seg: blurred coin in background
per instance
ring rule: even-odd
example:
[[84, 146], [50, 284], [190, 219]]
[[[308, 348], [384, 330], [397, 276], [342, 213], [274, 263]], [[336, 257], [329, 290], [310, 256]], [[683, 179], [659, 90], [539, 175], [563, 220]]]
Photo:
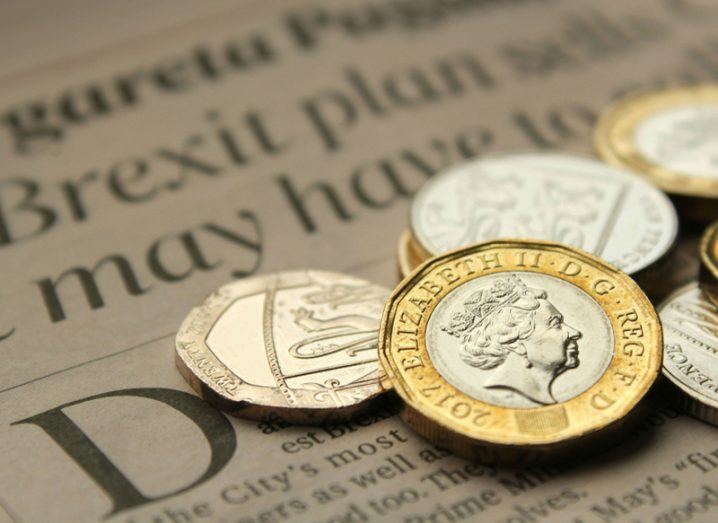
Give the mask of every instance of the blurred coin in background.
[[705, 231], [701, 239], [699, 250], [701, 264], [700, 267], [700, 284], [708, 299], [718, 306], [718, 222], [715, 222]]
[[702, 220], [718, 218], [718, 85], [701, 85], [695, 86], [638, 92], [621, 99], [603, 113], [597, 126], [594, 139], [597, 154], [608, 163], [634, 171], [670, 194], [687, 217]]

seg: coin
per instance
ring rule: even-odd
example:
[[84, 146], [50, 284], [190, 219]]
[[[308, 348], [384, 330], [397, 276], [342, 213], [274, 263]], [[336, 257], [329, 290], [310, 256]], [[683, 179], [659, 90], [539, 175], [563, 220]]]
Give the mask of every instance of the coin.
[[678, 290], [658, 307], [664, 330], [664, 346], [663, 374], [673, 386], [671, 390], [678, 401], [687, 412], [696, 417], [718, 426], [718, 308], [710, 302], [695, 282]]
[[402, 233], [399, 239], [397, 250], [397, 256], [400, 276], [403, 278], [409, 274], [423, 261], [421, 256], [417, 251], [417, 247], [410, 231], [407, 230]]
[[225, 285], [212, 294], [185, 319], [176, 337], [176, 362], [183, 376], [202, 397], [234, 415], [260, 420], [270, 413], [291, 422], [316, 423], [351, 415], [383, 391], [377, 358], [378, 329], [388, 290], [353, 276], [321, 271], [292, 271], [250, 278]]
[[704, 231], [704, 227], [699, 222], [689, 221], [681, 224], [680, 233], [675, 246], [667, 257], [665, 263], [661, 263], [657, 270], [650, 272], [650, 284], [644, 287], [653, 303], [660, 303], [677, 289], [698, 279], [700, 264], [698, 254], [701, 237]]
[[718, 222], [715, 222], [706, 230], [701, 240], [699, 250], [701, 263], [700, 272], [700, 278], [701, 286], [707, 298], [718, 306]]
[[603, 113], [596, 128], [594, 142], [598, 155], [608, 163], [629, 169], [641, 175], [662, 189], [677, 196], [680, 203], [689, 204], [685, 209], [694, 217], [716, 216], [717, 212], [714, 200], [718, 198], [718, 85], [703, 85], [641, 92], [625, 97]]
[[391, 384], [405, 404], [401, 413], [406, 422], [429, 440], [467, 458], [527, 462], [581, 449], [588, 442], [598, 441], [624, 420], [653, 383], [661, 366], [662, 334], [656, 312], [637, 284], [624, 273], [588, 253], [557, 243], [520, 240], [495, 240], [442, 255], [424, 264], [394, 290], [383, 315], [379, 346], [380, 359]]
[[424, 258], [475, 243], [505, 237], [517, 237], [556, 241], [578, 247], [603, 258], [634, 276], [645, 273], [667, 254], [676, 240], [678, 224], [675, 208], [664, 194], [632, 174], [586, 158], [565, 155], [540, 154], [514, 154], [480, 159], [454, 168], [435, 177], [418, 192], [411, 206], [410, 219], [413, 236], [424, 251]]

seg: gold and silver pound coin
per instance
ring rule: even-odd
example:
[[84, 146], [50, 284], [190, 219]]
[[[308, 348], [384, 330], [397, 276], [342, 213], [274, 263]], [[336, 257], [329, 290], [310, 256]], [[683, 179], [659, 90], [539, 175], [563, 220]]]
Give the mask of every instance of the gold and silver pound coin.
[[200, 395], [220, 408], [233, 414], [259, 420], [271, 412], [290, 422], [316, 423], [345, 417], [354, 413], [383, 391], [377, 349], [380, 319], [389, 290], [352, 276], [323, 271], [294, 271], [255, 277], [225, 285], [212, 294], [185, 319], [176, 337], [176, 361], [181, 373]]
[[412, 203], [410, 215], [411, 230], [416, 247], [423, 250], [423, 259], [476, 243], [501, 238], [530, 238], [560, 242], [591, 252], [635, 276], [646, 273], [665, 257], [677, 238], [678, 222], [674, 206], [663, 193], [633, 174], [590, 159], [560, 154], [514, 154], [483, 158], [454, 168], [433, 178], [417, 194]]
[[692, 217], [704, 218], [718, 215], [716, 200], [718, 196], [718, 85], [705, 85], [640, 92], [626, 97], [615, 104], [603, 114], [596, 129], [594, 141], [598, 155], [608, 163], [632, 170], [664, 190], [676, 196], [678, 201]]
[[697, 284], [693, 283], [678, 290], [659, 307], [659, 312], [663, 325], [665, 342], [663, 365], [663, 374], [671, 382], [673, 395], [687, 412], [714, 425], [718, 425], [718, 308], [707, 299], [706, 295]]
[[392, 293], [383, 316], [379, 348], [381, 362], [395, 390], [406, 404], [401, 415], [418, 433], [466, 458], [529, 461], [574, 450], [601, 437], [625, 419], [655, 380], [660, 369], [663, 344], [659, 319], [645, 295], [630, 277], [599, 259], [580, 250], [556, 243], [518, 240], [499, 240], [480, 244], [434, 258], [412, 274]]

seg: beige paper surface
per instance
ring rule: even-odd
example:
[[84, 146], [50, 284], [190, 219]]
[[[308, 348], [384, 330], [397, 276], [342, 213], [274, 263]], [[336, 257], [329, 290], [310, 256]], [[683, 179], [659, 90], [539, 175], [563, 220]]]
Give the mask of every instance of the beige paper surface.
[[[0, 75], [0, 270], [3, 276], [0, 323], [0, 521], [237, 522], [479, 521], [514, 522], [715, 521], [718, 508], [716, 429], [675, 412], [657, 395], [620, 447], [599, 454], [590, 448], [578, 463], [522, 471], [472, 464], [446, 455], [418, 437], [389, 410], [334, 428], [292, 427], [227, 418], [196, 399], [173, 365], [173, 334], [189, 309], [217, 286], [233, 278], [282, 269], [310, 268], [346, 271], [391, 287], [397, 283], [395, 243], [407, 225], [408, 198], [436, 169], [482, 153], [547, 148], [590, 154], [594, 118], [613, 97], [632, 88], [718, 79], [718, 4], [703, 0], [580, 1], [566, 0], [422, 1], [376, 0], [369, 2], [247, 2], [240, 5], [181, 3], [175, 12], [165, 3], [103, 13], [95, 7], [82, 16], [36, 5], [26, 13], [14, 10], [6, 42], [21, 39], [23, 22], [32, 19], [36, 52], [30, 47], [3, 61]], [[700, 228], [688, 227], [670, 287], [695, 277], [694, 251]]]

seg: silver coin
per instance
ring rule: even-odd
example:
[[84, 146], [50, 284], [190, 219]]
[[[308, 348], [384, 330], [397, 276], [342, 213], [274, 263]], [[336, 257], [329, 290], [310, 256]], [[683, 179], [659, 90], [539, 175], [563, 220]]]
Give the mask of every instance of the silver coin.
[[564, 154], [514, 154], [481, 159], [456, 167], [436, 176], [418, 192], [411, 206], [410, 221], [414, 237], [429, 254], [435, 255], [475, 243], [500, 238], [528, 238], [558, 241], [596, 254], [630, 274], [634, 274], [650, 266], [667, 253], [676, 240], [678, 225], [676, 212], [670, 200], [660, 191], [634, 175], [590, 159], [565, 155]]
[[566, 402], [587, 390], [603, 376], [613, 356], [614, 344], [613, 330], [607, 315], [595, 300], [575, 285], [547, 274], [515, 271], [490, 275], [471, 280], [455, 289], [442, 300], [430, 317], [427, 328], [427, 349], [435, 367], [449, 383], [475, 399], [501, 407], [514, 408], [528, 408]]
[[380, 321], [389, 290], [352, 276], [322, 271], [294, 271], [256, 277], [225, 285], [208, 297], [202, 305], [191, 312], [181, 327], [176, 338], [177, 363], [184, 376], [203, 397], [238, 415], [256, 418], [274, 412], [292, 421], [316, 422], [348, 412], [383, 391], [377, 350]]
[[634, 137], [636, 149], [654, 164], [688, 175], [699, 175], [718, 179], [718, 105], [690, 105], [667, 109], [651, 116], [637, 126]]
[[692, 283], [675, 292], [658, 309], [663, 326], [664, 336], [663, 374], [679, 391], [681, 402], [690, 413], [713, 424], [718, 425], [718, 308], [709, 301], [696, 283]]

